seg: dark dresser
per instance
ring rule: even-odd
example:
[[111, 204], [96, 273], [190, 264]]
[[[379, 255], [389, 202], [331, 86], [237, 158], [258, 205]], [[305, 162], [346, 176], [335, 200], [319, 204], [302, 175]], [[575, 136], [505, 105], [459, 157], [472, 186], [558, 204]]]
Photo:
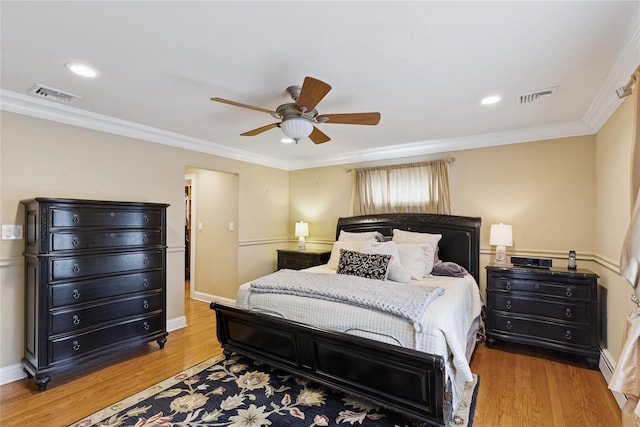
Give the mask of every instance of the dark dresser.
[[277, 269], [291, 269], [298, 270], [328, 263], [331, 254], [331, 250], [322, 250], [306, 249], [303, 251], [296, 249], [281, 249], [277, 251]]
[[26, 317], [24, 370], [43, 392], [53, 372], [62, 369], [72, 369], [82, 363], [118, 352], [126, 348], [154, 340], [163, 348], [167, 338], [166, 323], [166, 204], [42, 198], [21, 201], [25, 208], [26, 241], [25, 258]]
[[487, 345], [491, 348], [496, 340], [510, 341], [553, 349], [585, 357], [591, 369], [598, 367], [600, 349], [598, 345], [599, 295], [596, 274], [586, 269], [570, 270], [566, 268], [549, 268], [551, 269], [488, 265], [487, 269], [487, 292], [486, 327]]

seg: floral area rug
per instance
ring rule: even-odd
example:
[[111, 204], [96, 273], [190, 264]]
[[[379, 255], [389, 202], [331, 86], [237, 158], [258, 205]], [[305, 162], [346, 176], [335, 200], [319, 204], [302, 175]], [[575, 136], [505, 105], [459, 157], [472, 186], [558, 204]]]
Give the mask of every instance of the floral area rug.
[[[226, 361], [222, 355], [218, 355], [151, 387], [82, 419], [69, 427], [87, 427], [91, 426], [110, 427], [130, 426], [143, 427], [163, 427], [178, 426], [182, 427], [219, 426], [242, 427], [280, 426], [327, 426], [348, 425], [386, 427], [417, 427], [425, 424], [369, 402], [323, 386], [255, 361], [235, 355]], [[450, 422], [450, 426], [471, 427], [474, 413], [479, 378], [474, 374], [474, 381], [468, 384], [463, 401], [457, 413]]]

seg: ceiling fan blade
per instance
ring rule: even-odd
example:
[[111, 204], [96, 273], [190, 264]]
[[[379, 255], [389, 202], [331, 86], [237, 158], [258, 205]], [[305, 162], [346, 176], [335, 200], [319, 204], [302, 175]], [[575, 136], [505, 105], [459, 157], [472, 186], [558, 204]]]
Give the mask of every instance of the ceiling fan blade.
[[276, 112], [271, 110], [260, 107], [250, 105], [217, 97], [213, 97], [215, 98], [210, 98], [212, 101], [224, 103], [226, 104], [235, 106], [254, 110], [271, 114]]
[[315, 145], [316, 144], [321, 144], [330, 141], [330, 138], [316, 127], [314, 126], [313, 130], [309, 136], [309, 137]]
[[367, 113], [357, 113], [335, 114], [324, 114], [317, 117], [316, 120], [324, 123], [343, 124], [370, 125], [377, 125], [380, 120], [380, 112], [369, 112]]
[[269, 130], [278, 126], [281, 123], [271, 123], [273, 124], [266, 125], [246, 132], [241, 134], [241, 136], [254, 136]]
[[300, 93], [296, 102], [296, 108], [299, 110], [312, 111], [317, 105], [331, 89], [331, 86], [326, 83], [311, 77], [306, 76], [304, 80]]

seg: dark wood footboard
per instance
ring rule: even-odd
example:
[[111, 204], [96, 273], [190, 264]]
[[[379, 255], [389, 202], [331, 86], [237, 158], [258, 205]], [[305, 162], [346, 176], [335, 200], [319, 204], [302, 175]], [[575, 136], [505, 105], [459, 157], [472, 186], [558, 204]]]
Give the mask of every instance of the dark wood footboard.
[[323, 384], [366, 399], [386, 407], [438, 426], [444, 426], [451, 414], [451, 397], [445, 373], [445, 365], [443, 357], [346, 334], [317, 328], [271, 316], [239, 309], [212, 302], [210, 308], [216, 312], [217, 337], [227, 357], [233, 352], [256, 359]]

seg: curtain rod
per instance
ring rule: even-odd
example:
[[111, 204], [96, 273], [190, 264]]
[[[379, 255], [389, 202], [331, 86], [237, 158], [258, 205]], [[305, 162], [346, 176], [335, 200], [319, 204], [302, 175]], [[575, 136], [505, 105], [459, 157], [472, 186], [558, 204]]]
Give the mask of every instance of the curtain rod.
[[638, 78], [636, 76], [640, 70], [640, 65], [637, 70], [632, 75], [626, 85], [615, 90], [617, 94], [620, 99], [625, 97], [631, 95], [633, 91], [633, 87], [636, 82]]
[[[423, 163], [426, 163], [430, 161], [435, 161], [442, 160], [449, 164], [450, 164], [456, 161], [456, 158], [454, 157], [450, 157], [446, 159], [438, 159], [430, 160]], [[357, 169], [346, 168], [344, 172], [349, 173]], [[402, 166], [402, 164], [398, 164], [400, 165], [387, 165], [390, 166]], [[386, 167], [384, 166], [378, 166], [381, 167]]]

